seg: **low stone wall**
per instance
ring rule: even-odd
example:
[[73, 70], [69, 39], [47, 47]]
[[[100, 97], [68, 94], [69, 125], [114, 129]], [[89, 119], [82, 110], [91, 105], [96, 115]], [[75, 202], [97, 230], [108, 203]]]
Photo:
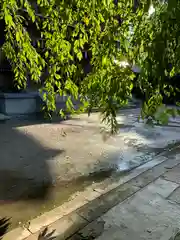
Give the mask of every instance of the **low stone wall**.
[[[43, 98], [41, 94], [37, 91], [33, 92], [9, 93], [1, 93], [0, 96], [0, 113], [11, 116], [29, 115], [33, 114], [40, 113], [42, 108], [43, 102]], [[64, 109], [66, 109], [66, 102], [68, 98], [68, 96], [61, 96], [57, 95], [56, 100], [56, 104], [57, 110]], [[76, 109], [80, 105], [80, 101], [72, 99], [73, 103]]]
[[35, 92], [36, 93], [1, 93], [0, 96], [0, 112], [7, 115], [22, 115], [33, 114], [37, 113], [41, 111], [42, 101], [40, 95], [39, 97], [39, 93]]

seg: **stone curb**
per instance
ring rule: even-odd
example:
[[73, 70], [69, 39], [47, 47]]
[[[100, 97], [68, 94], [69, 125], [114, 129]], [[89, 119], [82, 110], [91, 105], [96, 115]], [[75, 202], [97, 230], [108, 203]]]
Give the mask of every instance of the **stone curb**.
[[146, 186], [150, 183], [155, 180], [159, 177], [169, 169], [179, 164], [178, 158], [174, 158], [169, 159], [161, 155], [156, 157], [152, 160], [140, 166], [133, 170], [127, 175], [123, 177], [120, 177], [119, 181], [115, 181], [108, 185], [106, 185], [106, 179], [103, 183], [92, 185], [94, 186], [89, 187], [84, 191], [77, 194], [74, 198], [60, 206], [34, 219], [30, 222], [29, 226], [24, 228], [20, 227], [13, 230], [7, 233], [3, 238], [5, 240], [25, 240], [34, 240], [38, 239], [39, 234], [42, 229], [48, 226], [48, 232], [50, 231], [54, 237], [58, 237], [59, 240], [64, 240], [70, 237], [78, 231], [103, 214], [119, 203], [130, 197], [138, 191]]

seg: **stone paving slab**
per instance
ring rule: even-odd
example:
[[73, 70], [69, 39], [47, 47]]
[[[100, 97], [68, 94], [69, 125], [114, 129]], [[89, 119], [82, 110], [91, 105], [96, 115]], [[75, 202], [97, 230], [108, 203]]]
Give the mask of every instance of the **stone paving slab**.
[[164, 178], [164, 176], [163, 174], [168, 171], [169, 167], [173, 167], [172, 168], [176, 166], [180, 163], [180, 161], [178, 157], [174, 157], [176, 158], [171, 158], [166, 161], [165, 161], [161, 164], [160, 164], [153, 168], [143, 173], [136, 178], [135, 178], [130, 182], [134, 185], [141, 188], [150, 183], [160, 176], [163, 175]]
[[178, 204], [180, 204], [180, 187], [179, 187], [175, 189], [169, 197], [168, 199]]
[[114, 206], [120, 202], [124, 201], [127, 198], [140, 189], [137, 187], [132, 186], [129, 184], [125, 184], [113, 190], [112, 190], [104, 195], [101, 196], [93, 201], [88, 203], [78, 210], [77, 209], [77, 213], [89, 222], [90, 222], [102, 215]]
[[[163, 188], [159, 189], [159, 179], [153, 183], [152, 183], [122, 203], [117, 205], [99, 219], [103, 220], [105, 223], [104, 228], [102, 232], [101, 236], [97, 237], [97, 240], [116, 240], [114, 239], [123, 240], [133, 239], [136, 240], [143, 240], [150, 239], [154, 240], [159, 239], [170, 240], [171, 236], [174, 234], [174, 230], [180, 227], [180, 206], [173, 204], [160, 195], [166, 195], [166, 189], [164, 194], [162, 194], [162, 189]], [[162, 185], [162, 181], [164, 181], [164, 185], [170, 184], [164, 180], [160, 180]], [[172, 183], [172, 192], [174, 188], [174, 183]], [[153, 190], [156, 189], [156, 192]]]
[[164, 179], [166, 179], [170, 181], [176, 182], [176, 183], [180, 184], [180, 165], [175, 168], [171, 170], [170, 170], [163, 175]]
[[[179, 185], [173, 182], [167, 181], [161, 178], [159, 178], [153, 183], [155, 184], [150, 184], [148, 187], [149, 190], [153, 193], [158, 194], [162, 197], [164, 198], [168, 198], [170, 196], [179, 189]], [[180, 192], [179, 193], [180, 195]]]

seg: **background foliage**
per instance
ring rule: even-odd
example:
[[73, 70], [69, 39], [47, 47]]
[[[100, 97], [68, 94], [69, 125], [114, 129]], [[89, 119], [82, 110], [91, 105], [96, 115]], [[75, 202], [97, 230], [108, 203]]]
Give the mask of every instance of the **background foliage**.
[[[23, 0], [1, 0], [0, 19], [5, 22], [5, 27], [6, 40], [2, 49], [12, 66], [15, 76], [14, 83], [20, 88], [26, 87], [28, 77], [35, 82], [39, 82], [49, 111], [56, 111], [55, 98], [56, 94], [68, 95], [67, 108], [71, 113], [75, 112], [72, 99], [78, 99], [82, 102], [81, 112], [88, 109], [89, 113], [94, 107], [99, 108], [103, 115], [103, 120], [107, 121], [113, 133], [116, 129], [116, 114], [120, 107], [126, 104], [134, 85], [138, 86], [145, 95], [145, 100], [142, 112], [142, 117], [152, 116], [156, 121], [156, 109], [163, 104], [163, 94], [169, 95], [175, 92], [170, 83], [164, 80], [168, 77], [172, 76], [179, 71], [179, 23], [180, 19], [179, 10], [179, 1], [173, 0], [163, 3], [156, 0], [135, 1], [131, 0], [83, 0], [64, 0], [60, 1], [54, 0], [39, 0], [35, 1]], [[85, 50], [88, 54], [92, 70], [86, 75], [83, 63]], [[161, 117], [161, 124], [167, 120], [167, 114], [172, 115], [178, 113], [171, 109], [165, 109]], [[136, 63], [141, 69], [141, 74], [135, 83], [135, 76], [131, 68]], [[125, 59], [129, 62], [129, 67], [120, 67], [114, 63], [115, 58], [118, 62]], [[149, 17], [148, 10], [152, 3], [156, 11]], [[43, 48], [41, 44], [43, 40]]]
[[[146, 94], [146, 100], [144, 104], [144, 115], [148, 114], [154, 117], [158, 106], [162, 105], [165, 96], [169, 97], [173, 96], [175, 100], [175, 94], [179, 94], [179, 90], [178, 85], [175, 86], [172, 81], [174, 76], [179, 73], [180, 62], [179, 61], [179, 47], [180, 33], [179, 28], [180, 24], [179, 20], [180, 20], [179, 14], [180, 10], [180, 2], [175, 0], [161, 3], [162, 2], [153, 1], [155, 8], [155, 13], [151, 17], [147, 18], [139, 25], [137, 33], [135, 37], [138, 44], [138, 48], [139, 52], [137, 60], [142, 69], [138, 83], [141, 88]], [[161, 119], [161, 122], [168, 120], [167, 115], [174, 115], [179, 114], [179, 111], [174, 109], [165, 109], [164, 119]], [[179, 106], [178, 102], [175, 103]]]

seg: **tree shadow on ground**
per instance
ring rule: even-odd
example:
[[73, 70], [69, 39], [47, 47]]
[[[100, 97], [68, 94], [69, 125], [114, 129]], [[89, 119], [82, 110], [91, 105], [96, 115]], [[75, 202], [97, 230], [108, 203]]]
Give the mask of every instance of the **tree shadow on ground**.
[[[1, 155], [0, 164], [0, 212], [1, 216], [15, 217], [17, 220], [21, 211], [21, 205], [14, 205], [19, 202], [24, 202], [24, 209], [26, 205], [25, 202], [44, 201], [48, 196], [50, 190], [52, 186], [52, 178], [50, 170], [47, 161], [53, 159], [56, 155], [64, 152], [64, 149], [56, 149], [46, 148], [39, 142], [27, 133], [19, 131], [13, 125], [9, 124], [0, 124], [0, 151]], [[1, 229], [5, 232], [8, 226], [8, 221], [3, 218], [0, 223], [4, 224]], [[23, 218], [25, 216], [19, 216]]]
[[47, 226], [39, 235], [37, 240], [52, 240], [57, 238], [54, 236], [53, 236], [55, 232], [55, 230], [53, 230], [49, 232]]
[[[79, 230], [79, 231], [69, 238], [67, 239], [70, 240], [93, 240], [98, 238], [104, 231], [104, 229], [105, 221], [101, 219], [98, 219], [90, 223], [82, 229]], [[68, 230], [70, 233], [69, 229]]]
[[11, 219], [5, 218], [0, 218], [0, 238], [1, 240], [4, 235], [8, 230], [8, 228], [10, 224], [9, 220]]
[[0, 151], [1, 155], [0, 168], [0, 199], [1, 203], [8, 201], [22, 200], [41, 199], [46, 197], [48, 193], [49, 188], [52, 183], [52, 178], [47, 161], [52, 158], [58, 154], [62, 154], [63, 150], [51, 149], [44, 148], [37, 140], [32, 137], [27, 133], [19, 131], [15, 128], [8, 124], [0, 125]]
[[[9, 122], [5, 124], [0, 124], [0, 150], [1, 154], [0, 167], [0, 213], [2, 217], [12, 217], [10, 230], [15, 227], [23, 225], [27, 221], [52, 209], [53, 208], [62, 204], [70, 198], [76, 192], [84, 190], [84, 188], [95, 182], [99, 182], [111, 176], [114, 172], [114, 168], [108, 168], [104, 170], [95, 170], [88, 174], [83, 175], [82, 171], [71, 179], [65, 178], [68, 181], [59, 180], [54, 184], [54, 176], [53, 176], [50, 168], [52, 159], [62, 154], [61, 159], [64, 159], [64, 149], [54, 149], [43, 146], [36, 137], [36, 139], [30, 135], [27, 128], [16, 127], [15, 122]], [[74, 169], [74, 165], [69, 167]]]

